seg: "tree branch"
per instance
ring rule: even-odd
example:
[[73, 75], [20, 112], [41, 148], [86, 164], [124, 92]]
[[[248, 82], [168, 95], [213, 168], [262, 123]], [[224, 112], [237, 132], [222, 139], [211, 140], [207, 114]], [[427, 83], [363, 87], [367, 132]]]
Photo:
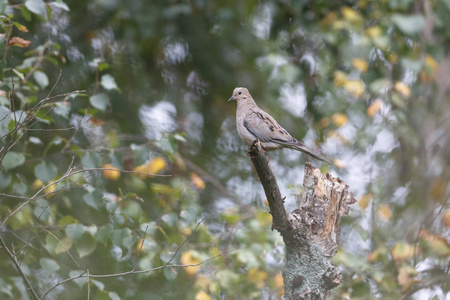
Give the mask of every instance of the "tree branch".
[[268, 157], [266, 153], [262, 148], [258, 140], [256, 140], [250, 147], [248, 154], [254, 165], [266, 195], [269, 204], [270, 212], [273, 218], [273, 228], [280, 232], [283, 236], [284, 231], [290, 230], [290, 225], [288, 221], [286, 211], [284, 205], [284, 200], [281, 195], [276, 179], [269, 165]]
[[21, 269], [19, 264], [17, 261], [16, 257], [11, 253], [2, 237], [0, 235], [0, 241], [1, 245], [15, 266], [18, 271], [20, 275], [23, 279], [24, 280], [28, 290], [29, 290], [34, 300], [39, 300], [39, 298], [32, 286], [30, 282], [26, 276]]
[[286, 245], [286, 259], [283, 274], [286, 299], [307, 299], [316, 300], [329, 299], [331, 295], [331, 290], [341, 284], [342, 278], [338, 268], [330, 261], [337, 251], [340, 232], [339, 221], [341, 216], [349, 214], [349, 205], [357, 202], [349, 190], [349, 186], [339, 179], [328, 174], [322, 174], [319, 169], [313, 167], [308, 161], [305, 165], [304, 188], [300, 207], [287, 215], [284, 206], [284, 200], [281, 195], [275, 178], [268, 163], [268, 158], [257, 139], [251, 146], [248, 153], [254, 165], [266, 194], [273, 220], [273, 228], [280, 232]]

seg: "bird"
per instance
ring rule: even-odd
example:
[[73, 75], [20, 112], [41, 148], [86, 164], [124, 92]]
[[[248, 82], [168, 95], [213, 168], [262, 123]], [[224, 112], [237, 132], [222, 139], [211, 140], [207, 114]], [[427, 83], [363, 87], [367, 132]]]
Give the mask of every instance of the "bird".
[[238, 134], [243, 141], [250, 146], [256, 139], [259, 140], [263, 148], [267, 151], [275, 150], [281, 148], [288, 148], [302, 152], [307, 154], [314, 158], [332, 165], [332, 161], [318, 153], [306, 147], [304, 144], [293, 137], [268, 113], [258, 107], [247, 88], [243, 87], [236, 87], [228, 101], [236, 100], [237, 104], [236, 117], [236, 125]]

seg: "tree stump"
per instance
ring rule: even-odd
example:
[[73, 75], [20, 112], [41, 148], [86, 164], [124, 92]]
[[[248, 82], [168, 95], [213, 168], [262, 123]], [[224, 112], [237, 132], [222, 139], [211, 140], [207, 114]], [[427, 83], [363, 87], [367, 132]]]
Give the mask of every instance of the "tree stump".
[[251, 146], [248, 153], [255, 167], [265, 192], [273, 219], [272, 227], [281, 233], [286, 246], [286, 259], [283, 274], [286, 299], [326, 299], [331, 297], [331, 290], [339, 285], [342, 281], [342, 276], [337, 267], [330, 261], [337, 251], [340, 232], [339, 222], [340, 217], [349, 213], [349, 205], [356, 202], [348, 185], [338, 178], [333, 177], [328, 173], [323, 175], [318, 168], [314, 168], [308, 161], [305, 165], [305, 172], [303, 184], [304, 188], [300, 207], [287, 215], [284, 205], [284, 201], [279, 190], [274, 174], [270, 168], [267, 155], [257, 139]]

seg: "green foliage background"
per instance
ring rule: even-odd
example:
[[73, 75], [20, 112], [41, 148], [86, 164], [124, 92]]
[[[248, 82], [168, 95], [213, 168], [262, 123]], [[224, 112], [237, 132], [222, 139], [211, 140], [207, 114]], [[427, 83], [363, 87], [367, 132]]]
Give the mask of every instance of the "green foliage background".
[[[282, 296], [283, 243], [277, 233], [271, 231], [271, 221], [261, 188], [234, 126], [235, 103], [226, 103], [236, 85], [248, 87], [254, 98], [296, 137], [305, 141], [311, 147], [320, 146], [328, 156], [338, 158], [335, 169], [322, 168], [346, 180], [360, 201], [342, 221], [341, 247], [334, 260], [341, 265], [345, 281], [335, 292], [335, 299], [445, 299], [449, 294], [449, 244], [450, 114], [449, 1], [371, 0], [349, 1], [229, 1], [11, 0], [0, 0], [0, 235], [40, 298], [53, 299], [174, 299], [276, 299]], [[285, 150], [269, 154], [290, 211], [300, 198], [304, 155]], [[3, 246], [0, 250], [0, 299], [31, 299], [31, 295]], [[214, 257], [199, 267], [184, 268], [175, 266], [139, 273], [134, 272], [169, 265], [197, 264]], [[111, 168], [125, 170], [118, 176]], [[79, 278], [50, 287], [81, 274]]]

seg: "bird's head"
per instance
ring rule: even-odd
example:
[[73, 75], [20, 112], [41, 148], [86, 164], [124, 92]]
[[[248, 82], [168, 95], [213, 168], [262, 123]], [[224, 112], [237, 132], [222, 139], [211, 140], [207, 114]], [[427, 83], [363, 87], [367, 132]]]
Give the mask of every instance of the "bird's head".
[[253, 99], [252, 98], [247, 88], [241, 87], [236, 87], [233, 92], [232, 96], [230, 97], [228, 101], [235, 100], [239, 102], [239, 100], [249, 99]]

